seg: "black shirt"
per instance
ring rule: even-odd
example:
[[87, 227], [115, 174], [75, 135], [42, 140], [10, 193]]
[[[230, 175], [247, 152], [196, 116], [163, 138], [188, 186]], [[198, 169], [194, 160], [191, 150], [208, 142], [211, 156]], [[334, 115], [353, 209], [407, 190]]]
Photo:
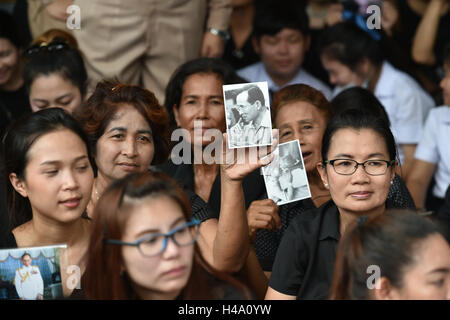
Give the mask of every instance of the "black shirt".
[[[158, 168], [178, 182], [179, 185], [186, 189], [192, 190], [190, 191], [195, 193], [195, 188], [193, 168], [192, 164], [185, 164], [175, 165], [170, 159], [169, 161], [159, 166]], [[250, 206], [251, 202], [267, 198], [267, 196], [263, 177], [260, 173], [260, 170], [255, 170], [248, 175], [243, 181], [242, 185], [244, 194], [246, 210]], [[217, 219], [219, 217], [221, 200], [221, 190], [220, 173], [218, 173], [212, 187], [209, 199], [208, 204], [217, 215]]]
[[[309, 210], [298, 216], [293, 220], [282, 238], [274, 263], [269, 286], [280, 293], [295, 296], [299, 299], [328, 299], [329, 291], [331, 286], [338, 243], [340, 238], [340, 227], [339, 210], [331, 199], [318, 208]], [[388, 200], [385, 207], [392, 208], [392, 204]]]
[[27, 113], [31, 112], [31, 108], [29, 103], [29, 99], [24, 85], [15, 91], [0, 91], [0, 104], [3, 110], [6, 110], [10, 119], [16, 119]]
[[[258, 231], [255, 241], [255, 252], [264, 271], [271, 271], [275, 259], [276, 253], [281, 241], [282, 237], [294, 218], [311, 209], [316, 208], [312, 200], [309, 198], [304, 200], [291, 203], [279, 207], [279, 215], [282, 226], [279, 230], [271, 232], [263, 229]], [[394, 208], [416, 209], [415, 208], [413, 200], [403, 180], [396, 174], [393, 183], [390, 187], [389, 193], [387, 198]]]

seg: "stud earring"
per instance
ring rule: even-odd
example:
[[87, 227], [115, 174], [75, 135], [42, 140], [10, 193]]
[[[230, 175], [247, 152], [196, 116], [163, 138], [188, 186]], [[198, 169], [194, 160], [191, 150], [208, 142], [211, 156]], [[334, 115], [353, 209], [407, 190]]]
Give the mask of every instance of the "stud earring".
[[390, 184], [393, 185], [393, 180], [392, 181], [391, 179]]
[[328, 184], [326, 183], [323, 185], [327, 188], [328, 188]]

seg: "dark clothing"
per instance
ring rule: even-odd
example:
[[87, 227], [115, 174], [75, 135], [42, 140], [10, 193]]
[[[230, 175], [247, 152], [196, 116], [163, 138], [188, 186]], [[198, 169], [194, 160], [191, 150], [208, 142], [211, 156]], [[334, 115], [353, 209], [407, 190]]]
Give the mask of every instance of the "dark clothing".
[[[299, 299], [327, 299], [329, 295], [329, 290], [331, 286], [337, 249], [340, 236], [340, 227], [339, 212], [334, 202], [330, 200], [318, 208], [305, 212], [294, 219], [286, 231], [280, 244], [273, 267], [269, 286], [280, 293], [295, 296]], [[385, 207], [393, 208], [388, 200]]]
[[437, 214], [434, 220], [440, 227], [443, 234], [449, 243], [450, 243], [450, 187], [449, 187], [446, 192], [446, 196], [445, 197], [444, 202]]
[[[251, 202], [267, 198], [264, 180], [259, 170], [255, 170], [244, 179], [242, 185], [244, 194], [246, 210], [250, 206]], [[175, 180], [183, 187], [189, 189], [193, 192], [195, 192], [193, 165], [191, 164], [185, 164], [175, 165], [171, 160], [159, 166], [158, 168]], [[220, 213], [221, 195], [221, 190], [220, 173], [218, 173], [212, 187], [208, 203], [214, 211], [218, 214]]]
[[331, 285], [335, 258], [338, 242], [340, 238], [340, 231], [339, 213], [337, 208], [333, 202], [329, 201], [317, 209], [312, 209], [294, 218], [287, 229], [282, 239], [277, 253], [269, 283], [269, 286], [275, 290], [284, 294], [295, 296], [299, 299], [327, 299], [329, 287]]
[[18, 248], [18, 246], [15, 238], [12, 232], [8, 232], [8, 233], [2, 235], [0, 239], [0, 249], [9, 249]]
[[260, 59], [259, 55], [255, 52], [253, 46], [251, 38], [253, 37], [249, 36], [244, 44], [240, 50], [236, 48], [234, 40], [231, 33], [230, 34], [231, 38], [227, 40], [225, 44], [224, 53], [222, 59], [227, 62], [236, 70], [243, 68], [252, 64], [259, 61]]
[[[285, 205], [279, 206], [279, 214], [282, 226], [279, 230], [271, 232], [264, 229], [258, 231], [255, 241], [254, 247], [260, 263], [264, 271], [271, 271], [275, 259], [276, 253], [285, 232], [293, 219], [311, 209], [316, 208], [312, 200], [309, 198], [304, 200], [295, 202]], [[408, 208], [415, 209], [413, 200], [403, 180], [396, 174], [393, 184], [390, 188], [387, 199], [391, 202], [394, 208]]]
[[15, 91], [0, 91], [0, 109], [6, 111], [8, 119], [8, 123], [20, 117], [24, 114], [31, 112], [31, 108], [29, 103], [29, 99], [24, 85], [22, 87]]

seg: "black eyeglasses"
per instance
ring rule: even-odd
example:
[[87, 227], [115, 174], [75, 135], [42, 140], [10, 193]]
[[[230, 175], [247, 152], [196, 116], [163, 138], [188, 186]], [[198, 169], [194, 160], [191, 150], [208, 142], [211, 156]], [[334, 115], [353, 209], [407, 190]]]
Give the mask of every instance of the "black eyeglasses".
[[364, 171], [368, 174], [373, 176], [382, 175], [386, 173], [388, 167], [394, 165], [395, 160], [388, 161], [386, 160], [368, 160], [361, 163], [354, 160], [348, 159], [335, 159], [329, 160], [324, 161], [324, 164], [330, 164], [334, 169], [337, 174], [344, 175], [351, 175], [355, 173], [359, 165], [363, 166]]
[[25, 51], [26, 55], [32, 55], [39, 52], [44, 51], [52, 52], [53, 51], [57, 51], [70, 48], [66, 41], [56, 40], [55, 40], [47, 44], [46, 42], [45, 42], [31, 46]]
[[141, 254], [146, 257], [151, 257], [156, 256], [164, 252], [167, 246], [169, 237], [177, 246], [187, 246], [193, 244], [198, 239], [200, 221], [195, 219], [173, 229], [168, 234], [158, 233], [149, 235], [134, 242], [128, 242], [112, 239], [105, 239], [105, 243], [116, 245], [124, 245], [137, 247]]

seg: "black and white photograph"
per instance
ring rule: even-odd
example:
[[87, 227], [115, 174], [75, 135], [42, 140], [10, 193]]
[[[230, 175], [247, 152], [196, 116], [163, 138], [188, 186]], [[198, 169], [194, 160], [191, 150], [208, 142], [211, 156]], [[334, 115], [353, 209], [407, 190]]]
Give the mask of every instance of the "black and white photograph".
[[311, 197], [308, 181], [304, 164], [300, 147], [298, 140], [292, 141], [280, 144], [274, 152], [275, 158], [270, 164], [262, 168], [266, 189], [268, 194], [268, 198], [272, 199], [277, 205], [281, 205]]
[[65, 244], [57, 246], [51, 246], [0, 250], [0, 300], [50, 300], [63, 298], [63, 293], [60, 269], [60, 248], [66, 248]]
[[228, 85], [223, 85], [228, 141], [229, 149], [260, 146], [267, 146], [272, 144], [272, 129], [269, 94], [268, 89], [267, 82], [255, 82], [253, 83], [248, 83]]

